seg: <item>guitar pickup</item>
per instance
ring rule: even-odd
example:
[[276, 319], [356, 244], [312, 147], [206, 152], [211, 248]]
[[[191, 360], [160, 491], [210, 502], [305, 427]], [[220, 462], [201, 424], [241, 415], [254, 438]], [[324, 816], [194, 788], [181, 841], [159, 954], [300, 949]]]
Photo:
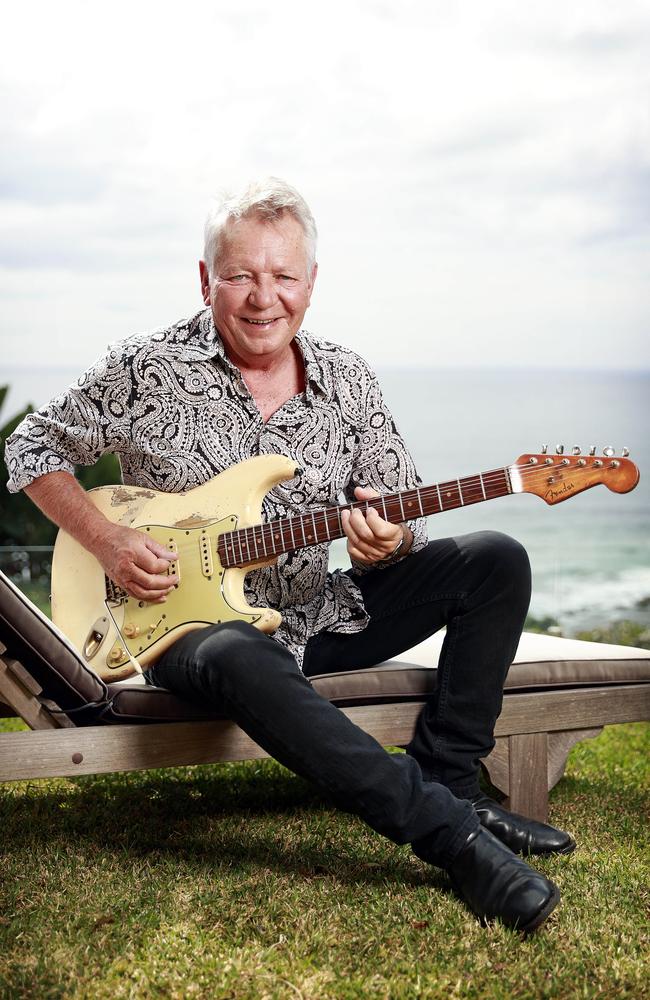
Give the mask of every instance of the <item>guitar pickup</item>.
[[[167, 570], [167, 576], [176, 575], [178, 583], [180, 583], [180, 574], [179, 565], [177, 560], [171, 560]], [[173, 538], [167, 540], [167, 548], [171, 551], [177, 554], [178, 550], [176, 542]]]
[[205, 577], [211, 579], [214, 570], [211, 541], [210, 535], [203, 529], [200, 534], [199, 539], [199, 547], [202, 572]]

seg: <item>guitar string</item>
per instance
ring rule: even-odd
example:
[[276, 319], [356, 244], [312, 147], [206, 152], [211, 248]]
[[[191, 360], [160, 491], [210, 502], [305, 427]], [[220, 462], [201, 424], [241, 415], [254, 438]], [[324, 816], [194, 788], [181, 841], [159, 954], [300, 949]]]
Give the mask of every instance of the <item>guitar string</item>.
[[[506, 473], [512, 470], [518, 471], [522, 478], [530, 479], [534, 476], [544, 480], [554, 470], [560, 469], [566, 471], [572, 470], [580, 472], [589, 471], [590, 466], [563, 465], [562, 460], [554, 461], [548, 465], [515, 464], [487, 472], [445, 481], [427, 486], [417, 487], [396, 493], [388, 494], [366, 501], [354, 501], [349, 505], [333, 506], [320, 510], [282, 518], [277, 521], [263, 522], [222, 533], [219, 538], [224, 544], [234, 546], [234, 537], [247, 548], [245, 563], [267, 558], [269, 554], [266, 550], [267, 544], [272, 548], [271, 557], [288, 550], [281, 548], [279, 552], [275, 550], [275, 541], [271, 536], [279, 531], [281, 546], [287, 545], [288, 541], [283, 534], [288, 527], [298, 527], [302, 519], [310, 521], [318, 535], [320, 527], [330, 529], [332, 516], [340, 526], [340, 512], [345, 510], [369, 508], [373, 503], [395, 505], [410, 494], [415, 498], [419, 495], [425, 500], [432, 498], [443, 499], [438, 495], [443, 487], [453, 487], [456, 495], [454, 506], [445, 507], [444, 502], [437, 510], [429, 512], [428, 516], [458, 508], [464, 504], [468, 505], [497, 497], [477, 497], [475, 501], [463, 496], [470, 489], [475, 489], [481, 484], [489, 489], [493, 485], [504, 486], [507, 480]], [[251, 546], [245, 537], [250, 531], [255, 542], [255, 535], [259, 536], [259, 545], [265, 551], [251, 555]], [[328, 538], [320, 538], [308, 541], [304, 536], [302, 545], [289, 544], [288, 549], [302, 548], [331, 540]], [[195, 541], [178, 543], [178, 553], [195, 548]], [[225, 541], [227, 535], [234, 536], [229, 543]], [[604, 470], [606, 466], [598, 467]], [[498, 496], [511, 495], [507, 493]], [[333, 530], [343, 530], [339, 527]]]
[[[419, 496], [425, 500], [437, 496], [440, 505], [437, 510], [429, 511], [431, 515], [496, 497], [478, 496], [473, 499], [466, 495], [468, 489], [476, 489], [480, 482], [489, 489], [494, 483], [503, 486], [506, 479], [505, 473], [509, 470], [520, 471], [521, 477], [529, 479], [534, 476], [542, 479], [547, 478], [552, 469], [570, 470], [572, 463], [559, 460], [547, 465], [513, 465], [489, 472], [442, 482], [431, 486], [417, 488], [364, 501], [356, 501], [351, 504], [297, 515], [293, 518], [283, 518], [276, 522], [266, 522], [234, 530], [221, 536], [226, 547], [225, 554], [229, 558], [227, 535], [232, 534], [230, 545], [234, 547], [236, 536], [240, 551], [240, 559], [234, 552], [234, 564], [251, 562], [269, 555], [265, 548], [268, 542], [272, 557], [288, 550], [305, 547], [330, 540], [329, 530], [332, 512], [335, 518], [335, 531], [342, 531], [340, 516], [342, 510], [359, 509], [382, 505], [396, 506], [399, 502], [402, 515], [402, 502], [408, 495]], [[303, 535], [303, 544], [296, 547], [293, 541], [290, 545], [284, 535], [289, 522], [298, 527]], [[440, 488], [452, 486], [457, 494], [453, 506], [446, 507], [440, 495]], [[303, 528], [311, 520], [318, 536], [321, 528], [326, 528], [328, 537], [312, 539]], [[257, 538], [264, 551], [261, 558], [258, 552], [251, 558], [251, 546], [247, 540], [250, 532], [257, 551]], [[281, 547], [278, 553], [273, 536], [279, 530]], [[580, 472], [586, 470], [588, 466], [578, 466], [575, 461], [572, 467]], [[243, 560], [243, 547], [247, 550]], [[509, 495], [501, 493], [497, 496]]]

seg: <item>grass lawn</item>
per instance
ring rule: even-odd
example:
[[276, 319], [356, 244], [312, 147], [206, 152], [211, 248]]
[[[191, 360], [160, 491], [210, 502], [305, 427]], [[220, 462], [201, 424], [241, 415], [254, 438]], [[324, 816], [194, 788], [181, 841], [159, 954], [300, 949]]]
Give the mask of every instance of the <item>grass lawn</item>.
[[647, 799], [650, 726], [636, 724], [610, 728], [572, 751], [567, 775], [552, 794], [552, 821], [576, 834], [580, 847], [572, 857], [537, 861], [537, 867], [559, 883], [564, 901], [541, 931], [527, 940], [500, 925], [483, 927], [450, 892], [445, 875], [367, 830], [357, 818], [338, 813], [309, 786], [272, 762], [247, 762], [142, 773], [18, 783], [0, 787], [0, 997], [141, 998], [387, 998], [589, 998], [648, 997], [647, 936], [643, 893], [647, 875]]

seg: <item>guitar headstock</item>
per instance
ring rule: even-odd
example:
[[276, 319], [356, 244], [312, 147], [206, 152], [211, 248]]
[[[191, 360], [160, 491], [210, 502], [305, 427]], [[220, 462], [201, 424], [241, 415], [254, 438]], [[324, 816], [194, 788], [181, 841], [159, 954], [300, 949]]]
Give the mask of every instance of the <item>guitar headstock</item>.
[[617, 457], [612, 446], [604, 447], [602, 455], [596, 455], [595, 445], [590, 448], [588, 454], [583, 456], [577, 446], [572, 449], [570, 454], [564, 454], [564, 446], [558, 444], [554, 455], [548, 454], [548, 447], [544, 444], [540, 454], [522, 454], [509, 469], [513, 492], [524, 492], [533, 493], [545, 500], [548, 504], [556, 504], [598, 484], [603, 484], [616, 493], [627, 493], [637, 485], [640, 475], [637, 466], [628, 458], [629, 452], [627, 448], [623, 448], [621, 457]]

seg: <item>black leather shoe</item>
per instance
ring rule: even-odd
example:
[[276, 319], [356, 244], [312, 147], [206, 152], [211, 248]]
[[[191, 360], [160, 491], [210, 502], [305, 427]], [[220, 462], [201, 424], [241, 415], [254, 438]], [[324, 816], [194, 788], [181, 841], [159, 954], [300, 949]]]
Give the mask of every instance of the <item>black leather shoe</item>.
[[508, 811], [498, 803], [485, 795], [479, 794], [469, 800], [477, 813], [482, 826], [490, 832], [514, 852], [526, 855], [539, 855], [555, 853], [568, 854], [575, 849], [576, 843], [569, 834], [551, 826]]
[[560, 894], [558, 887], [517, 857], [487, 830], [482, 828], [470, 834], [464, 846], [447, 870], [455, 890], [476, 914], [485, 921], [499, 918], [505, 925], [530, 934], [544, 922], [559, 902]]

